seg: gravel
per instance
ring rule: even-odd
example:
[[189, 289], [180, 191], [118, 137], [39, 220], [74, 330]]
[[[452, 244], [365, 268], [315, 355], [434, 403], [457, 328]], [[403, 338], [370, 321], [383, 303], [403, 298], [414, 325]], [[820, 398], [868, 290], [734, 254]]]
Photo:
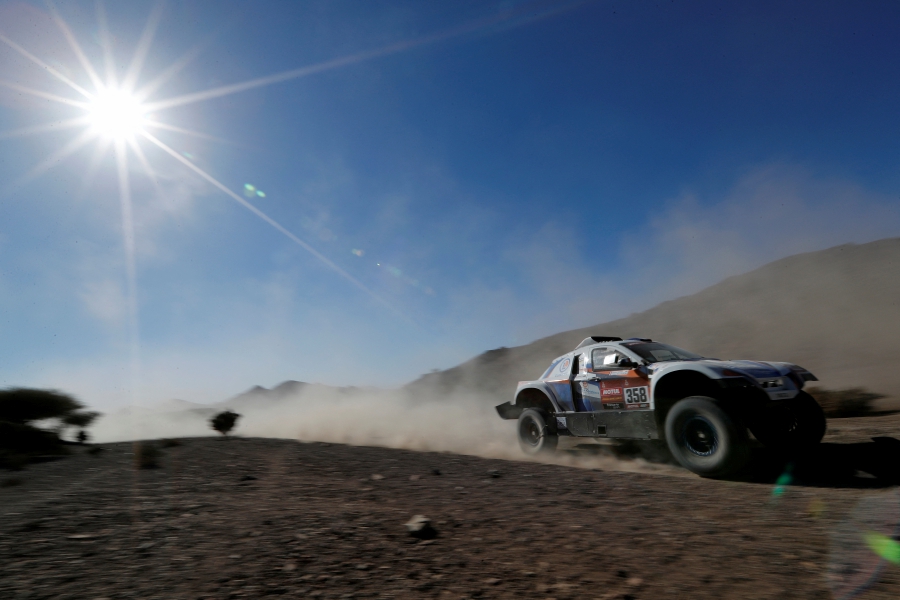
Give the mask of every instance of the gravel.
[[[158, 469], [135, 469], [132, 444], [109, 444], [93, 455], [84, 450], [63, 460], [32, 465], [16, 474], [17, 485], [0, 488], [0, 598], [141, 599], [338, 598], [828, 598], [862, 590], [866, 599], [900, 597], [900, 566], [879, 560], [861, 541], [867, 530], [894, 532], [900, 519], [898, 488], [851, 465], [854, 477], [823, 478], [821, 469], [776, 469], [766, 462], [742, 481], [703, 480], [684, 472], [676, 475], [589, 469], [446, 454], [280, 440], [194, 438], [161, 450]], [[865, 443], [866, 435], [888, 435], [900, 420], [841, 420], [825, 455]], [[414, 537], [407, 525], [416, 514], [439, 536]]]

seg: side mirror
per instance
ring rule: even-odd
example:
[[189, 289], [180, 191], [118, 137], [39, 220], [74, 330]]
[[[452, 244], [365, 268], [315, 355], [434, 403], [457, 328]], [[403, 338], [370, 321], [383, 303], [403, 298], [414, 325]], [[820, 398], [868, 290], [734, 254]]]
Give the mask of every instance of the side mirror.
[[628, 368], [635, 368], [639, 366], [639, 364], [630, 359], [626, 358], [623, 358], [618, 361], [618, 366]]

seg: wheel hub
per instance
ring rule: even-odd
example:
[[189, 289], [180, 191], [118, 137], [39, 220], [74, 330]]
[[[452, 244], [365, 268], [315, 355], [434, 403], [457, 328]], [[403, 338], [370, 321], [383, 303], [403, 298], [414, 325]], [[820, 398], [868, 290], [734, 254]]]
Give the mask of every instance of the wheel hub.
[[541, 430], [536, 422], [532, 420], [530, 420], [525, 424], [523, 437], [526, 442], [532, 446], [537, 446], [539, 443], [542, 436], [541, 434]]
[[715, 428], [710, 421], [703, 417], [699, 416], [691, 416], [684, 424], [682, 435], [685, 447], [691, 452], [699, 456], [711, 456], [717, 451], [719, 443], [718, 434]]

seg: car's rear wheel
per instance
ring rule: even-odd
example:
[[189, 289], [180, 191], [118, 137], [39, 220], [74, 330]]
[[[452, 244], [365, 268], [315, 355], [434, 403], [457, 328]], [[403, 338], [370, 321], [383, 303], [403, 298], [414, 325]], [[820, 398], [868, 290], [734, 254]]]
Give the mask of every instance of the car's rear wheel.
[[745, 465], [749, 455], [746, 432], [713, 398], [698, 396], [683, 399], [675, 404], [667, 415], [665, 429], [668, 447], [672, 454], [681, 465], [695, 473], [705, 477], [721, 477], [735, 472]]
[[557, 448], [558, 438], [555, 428], [551, 426], [547, 413], [542, 410], [530, 408], [522, 412], [518, 420], [518, 435], [519, 445], [525, 454], [532, 455], [551, 453]]
[[824, 411], [814, 398], [805, 392], [800, 391], [794, 398], [780, 402], [758, 416], [751, 430], [757, 440], [767, 447], [785, 451], [800, 451], [813, 447], [819, 443], [825, 435], [827, 423]]

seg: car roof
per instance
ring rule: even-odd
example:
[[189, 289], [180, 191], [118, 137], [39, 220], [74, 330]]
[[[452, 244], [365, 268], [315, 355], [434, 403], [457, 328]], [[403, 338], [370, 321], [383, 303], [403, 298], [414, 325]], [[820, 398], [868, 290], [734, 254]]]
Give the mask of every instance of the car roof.
[[577, 350], [587, 346], [591, 346], [597, 344], [605, 344], [618, 345], [617, 342], [631, 342], [636, 341], [649, 342], [653, 341], [648, 338], [640, 338], [634, 337], [623, 340], [622, 338], [609, 336], [591, 336], [585, 339], [574, 349]]

